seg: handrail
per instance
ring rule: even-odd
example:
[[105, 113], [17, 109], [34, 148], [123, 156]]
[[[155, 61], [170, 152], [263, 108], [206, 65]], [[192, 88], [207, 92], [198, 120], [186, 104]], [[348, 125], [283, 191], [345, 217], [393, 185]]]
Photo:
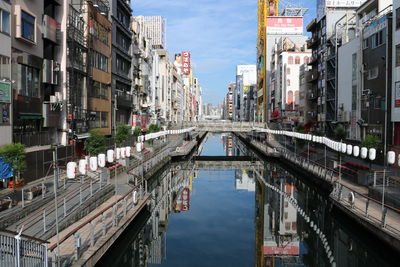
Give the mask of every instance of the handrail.
[[24, 234], [20, 234], [20, 233], [5, 229], [1, 228], [0, 227], [0, 232], [2, 232], [14, 235], [19, 235], [26, 238], [39, 242], [43, 244], [47, 244], [51, 242], [44, 240], [31, 236]]

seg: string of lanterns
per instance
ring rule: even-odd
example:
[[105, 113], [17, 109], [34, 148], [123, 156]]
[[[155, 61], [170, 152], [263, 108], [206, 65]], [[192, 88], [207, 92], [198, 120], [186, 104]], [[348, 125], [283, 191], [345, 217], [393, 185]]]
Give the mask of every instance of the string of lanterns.
[[[257, 131], [277, 135], [284, 135], [284, 136], [296, 138], [312, 142], [323, 144], [335, 151], [346, 154], [350, 156], [352, 155], [355, 157], [361, 157], [362, 160], [367, 158], [373, 162], [376, 158], [376, 148], [371, 148], [355, 146], [342, 142], [338, 142], [325, 137], [308, 134], [301, 133], [289, 131], [279, 130], [274, 130], [255, 127], [254, 129]], [[394, 151], [389, 151], [387, 154], [387, 161], [390, 165], [394, 164], [396, 160], [396, 156]], [[400, 167], [400, 153], [398, 156], [398, 164]]]
[[[109, 149], [106, 153], [102, 153], [96, 156], [87, 156], [83, 159], [81, 159], [77, 162], [67, 162], [67, 178], [72, 179], [76, 178], [77, 172], [82, 175], [86, 175], [88, 170], [95, 171], [99, 168], [103, 168], [106, 166], [106, 162], [112, 163], [116, 160], [127, 158], [131, 156], [132, 147], [128, 146], [126, 147], [118, 147], [114, 149]], [[144, 146], [143, 144], [145, 140], [146, 141], [168, 135], [174, 135], [181, 134], [193, 131], [196, 127], [191, 127], [191, 128], [175, 130], [169, 130], [157, 132], [139, 136], [136, 145], [137, 152], [141, 152]]]

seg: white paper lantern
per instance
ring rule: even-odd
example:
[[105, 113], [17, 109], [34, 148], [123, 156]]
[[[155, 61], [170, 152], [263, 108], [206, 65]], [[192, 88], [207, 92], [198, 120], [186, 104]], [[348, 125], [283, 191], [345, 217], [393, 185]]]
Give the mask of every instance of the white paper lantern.
[[123, 147], [121, 149], [121, 158], [126, 158], [126, 149], [127, 148]]
[[101, 168], [105, 167], [106, 159], [106, 155], [104, 154], [99, 154], [98, 157], [98, 166]]
[[347, 145], [347, 153], [348, 155], [352, 155], [353, 147], [352, 145]]
[[361, 157], [362, 159], [366, 159], [368, 155], [368, 149], [366, 147], [362, 147], [361, 150]]
[[139, 153], [140, 152], [142, 151], [141, 144], [139, 141], [137, 144], [136, 142], [136, 149]]
[[67, 178], [72, 179], [76, 177], [76, 172], [77, 166], [76, 162], [68, 162], [67, 165]]
[[341, 151], [342, 153], [346, 153], [347, 151], [347, 145], [344, 143], [342, 143], [341, 146]]
[[80, 160], [79, 161], [79, 173], [83, 175], [85, 175], [88, 169], [87, 159], [86, 161], [86, 159], [82, 159]]
[[115, 155], [117, 160], [121, 158], [121, 148], [116, 148], [115, 151]]
[[131, 147], [129, 146], [125, 148], [126, 150], [126, 157], [130, 157], [131, 155]]
[[369, 151], [369, 158], [371, 161], [375, 160], [376, 156], [376, 149], [374, 148], [370, 148]]
[[388, 152], [387, 153], [387, 161], [389, 165], [391, 165], [395, 163], [396, 157], [396, 156], [394, 151], [390, 151]]
[[98, 161], [97, 157], [90, 157], [89, 162], [89, 166], [91, 171], [96, 171], [98, 167]]
[[356, 157], [358, 157], [360, 152], [360, 148], [358, 146], [354, 146], [353, 149], [353, 155]]
[[114, 150], [108, 150], [107, 153], [107, 161], [110, 163], [114, 162], [115, 158], [114, 157], [115, 152], [114, 154]]

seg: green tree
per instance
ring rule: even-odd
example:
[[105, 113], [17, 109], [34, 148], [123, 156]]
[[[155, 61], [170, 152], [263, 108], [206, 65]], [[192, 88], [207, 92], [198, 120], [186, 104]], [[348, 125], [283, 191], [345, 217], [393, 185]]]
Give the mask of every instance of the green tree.
[[101, 134], [101, 133], [100, 129], [93, 129], [89, 131], [90, 136], [86, 141], [86, 148], [89, 154], [91, 155], [95, 155], [99, 154], [107, 149], [105, 136]]
[[19, 143], [14, 143], [12, 144], [8, 144], [4, 146], [0, 149], [0, 156], [3, 157], [5, 162], [9, 164], [14, 173], [14, 190], [15, 188], [15, 180], [20, 179], [20, 177], [21, 173], [25, 171], [26, 167], [26, 163], [25, 160], [26, 156], [25, 147], [23, 144]]
[[155, 124], [151, 124], [148, 129], [147, 133], [153, 133], [158, 132], [160, 131], [160, 127], [159, 126]]
[[141, 129], [138, 127], [136, 127], [133, 132], [133, 135], [136, 137], [140, 135], [141, 135]]
[[117, 145], [121, 145], [124, 141], [128, 140], [129, 137], [131, 133], [131, 127], [127, 126], [129, 125], [122, 124], [118, 124], [116, 131], [116, 134], [115, 141]]
[[347, 135], [346, 131], [343, 126], [339, 125], [335, 128], [334, 132], [334, 136], [337, 141], [342, 140], [346, 139]]
[[363, 147], [372, 148], [376, 148], [381, 145], [379, 144], [381, 143], [379, 137], [375, 135], [371, 134], [368, 134], [362, 142], [361, 144]]

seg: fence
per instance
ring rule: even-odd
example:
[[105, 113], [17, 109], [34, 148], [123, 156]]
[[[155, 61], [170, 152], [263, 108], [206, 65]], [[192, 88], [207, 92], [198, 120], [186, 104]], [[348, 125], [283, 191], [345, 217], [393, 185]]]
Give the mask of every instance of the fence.
[[6, 230], [0, 230], [0, 266], [4, 267], [13, 266], [18, 267], [39, 266], [48, 267], [48, 256], [47, 252], [48, 242], [46, 241], [35, 238], [15, 232]]
[[50, 145], [55, 143], [55, 141], [52, 137], [53, 135], [48, 132], [38, 132], [36, 133], [35, 133], [13, 134], [13, 142], [16, 143], [21, 143], [28, 147], [37, 146]]

